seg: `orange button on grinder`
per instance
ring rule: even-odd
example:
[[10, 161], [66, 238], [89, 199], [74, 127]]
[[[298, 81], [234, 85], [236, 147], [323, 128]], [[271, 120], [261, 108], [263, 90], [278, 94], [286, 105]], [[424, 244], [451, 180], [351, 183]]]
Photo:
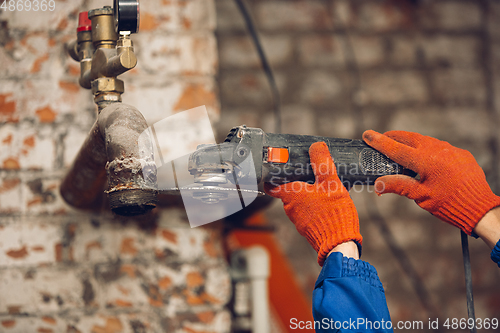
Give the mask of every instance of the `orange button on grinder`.
[[267, 162], [274, 163], [287, 163], [289, 159], [289, 153], [287, 148], [282, 148], [268, 147], [268, 153]]

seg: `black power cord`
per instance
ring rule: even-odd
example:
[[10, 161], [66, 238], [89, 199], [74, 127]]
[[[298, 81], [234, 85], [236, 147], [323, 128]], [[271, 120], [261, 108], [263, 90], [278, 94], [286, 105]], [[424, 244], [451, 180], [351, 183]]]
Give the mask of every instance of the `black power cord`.
[[244, 19], [249, 33], [252, 38], [254, 44], [258, 54], [263, 69], [270, 86], [272, 94], [273, 104], [274, 105], [273, 109], [275, 120], [275, 133], [281, 133], [282, 124], [280, 95], [272, 70], [265, 54], [256, 30], [252, 19], [245, 5], [243, 0], [234, 0], [239, 9]]
[[471, 270], [471, 265], [469, 252], [468, 237], [466, 233], [461, 230], [461, 237], [462, 251], [464, 266], [465, 279], [466, 287], [467, 309], [469, 320], [472, 319], [472, 326], [470, 329], [470, 333], [476, 333], [477, 331], [476, 326], [474, 305], [473, 296], [473, 290]]

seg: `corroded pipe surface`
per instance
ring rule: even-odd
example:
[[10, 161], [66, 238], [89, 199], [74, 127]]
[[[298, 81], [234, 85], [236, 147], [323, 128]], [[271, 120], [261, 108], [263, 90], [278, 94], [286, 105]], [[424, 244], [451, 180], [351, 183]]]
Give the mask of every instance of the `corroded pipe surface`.
[[106, 178], [105, 166], [107, 161], [104, 139], [100, 132], [96, 121], [75, 159], [71, 168], [67, 174], [60, 187], [60, 193], [67, 203], [76, 208], [84, 209], [97, 210], [101, 208], [101, 204], [103, 200], [104, 189]]
[[117, 214], [129, 216], [143, 214], [156, 206], [157, 199], [156, 168], [152, 152], [152, 140], [139, 140], [140, 136], [148, 127], [143, 115], [134, 107], [119, 103], [115, 103], [102, 110], [99, 116], [99, 131], [104, 134], [108, 162], [106, 166], [108, 178], [108, 196], [112, 210]]
[[102, 110], [62, 184], [60, 190], [63, 197], [69, 204], [77, 208], [98, 210], [102, 203], [104, 187], [106, 180], [106, 172], [108, 183], [107, 192], [111, 208], [116, 214], [129, 216], [143, 214], [155, 207], [157, 201], [156, 178], [156, 168], [151, 151], [152, 143], [148, 140], [144, 141], [144, 135], [140, 143], [139, 137], [147, 127], [147, 123], [141, 113], [134, 107], [120, 103], [114, 103]]

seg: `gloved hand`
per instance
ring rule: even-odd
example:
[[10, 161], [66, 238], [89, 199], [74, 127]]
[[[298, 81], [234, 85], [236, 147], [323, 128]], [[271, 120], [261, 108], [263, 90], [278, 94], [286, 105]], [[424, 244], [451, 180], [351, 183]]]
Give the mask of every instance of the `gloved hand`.
[[311, 145], [309, 152], [311, 163], [316, 179], [314, 185], [298, 181], [274, 187], [270, 184], [265, 184], [266, 193], [282, 200], [286, 214], [295, 225], [298, 232], [305, 237], [318, 253], [318, 263], [322, 266], [330, 251], [338, 245], [353, 240], [361, 251], [362, 237], [359, 231], [359, 221], [356, 209], [350, 195], [337, 176], [336, 169], [327, 146], [324, 142], [318, 142]]
[[419, 180], [403, 175], [397, 175], [385, 176], [378, 178], [375, 184], [375, 191], [380, 195], [386, 193], [396, 193], [414, 200], [421, 207], [440, 219], [457, 227], [470, 235], [476, 225], [487, 212], [493, 208], [500, 205], [500, 198], [493, 193], [486, 181], [485, 174], [470, 152], [453, 146], [446, 142], [416, 133], [401, 131], [392, 131], [382, 134], [370, 130], [363, 133], [363, 140], [369, 145], [403, 166], [417, 172], [420, 176]]

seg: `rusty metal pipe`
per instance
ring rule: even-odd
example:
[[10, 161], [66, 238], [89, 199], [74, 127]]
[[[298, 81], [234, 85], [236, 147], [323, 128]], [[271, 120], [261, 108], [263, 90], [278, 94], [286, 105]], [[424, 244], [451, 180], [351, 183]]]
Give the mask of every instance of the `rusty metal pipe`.
[[[116, 214], [128, 216], [143, 214], [155, 207], [157, 202], [156, 167], [151, 153], [152, 141], [143, 135], [139, 141], [140, 136], [148, 126], [142, 114], [134, 107], [120, 103], [113, 103], [101, 111], [87, 138], [79, 152], [70, 170], [63, 181], [60, 188], [61, 194], [67, 203], [77, 208], [91, 210], [97, 210], [101, 208], [104, 197], [103, 192], [107, 193], [111, 208]], [[107, 190], [103, 191], [107, 179]]]

